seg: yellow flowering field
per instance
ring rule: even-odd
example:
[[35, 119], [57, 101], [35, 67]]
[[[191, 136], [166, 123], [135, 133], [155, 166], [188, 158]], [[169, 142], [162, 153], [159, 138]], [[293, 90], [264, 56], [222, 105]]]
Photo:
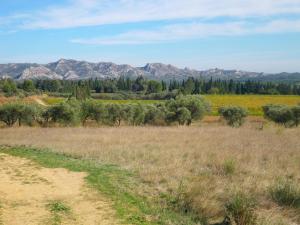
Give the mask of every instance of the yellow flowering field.
[[274, 104], [295, 105], [299, 103], [300, 103], [300, 96], [282, 95], [205, 95], [205, 97], [211, 104], [212, 110], [212, 114], [217, 116], [218, 112], [218, 108], [222, 106], [235, 105], [244, 107], [248, 109], [250, 115], [252, 115], [259, 116], [263, 114], [262, 110], [262, 106], [268, 104]]

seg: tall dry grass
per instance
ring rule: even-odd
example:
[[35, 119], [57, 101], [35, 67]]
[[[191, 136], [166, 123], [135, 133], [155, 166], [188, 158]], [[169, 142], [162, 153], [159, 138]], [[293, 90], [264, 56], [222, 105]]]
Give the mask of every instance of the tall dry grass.
[[13, 145], [24, 145], [54, 149], [55, 151], [98, 160], [102, 162], [116, 164], [128, 169], [137, 171], [146, 183], [158, 192], [168, 192], [175, 193], [180, 183], [184, 185], [187, 200], [192, 207], [203, 215], [213, 219], [218, 219], [224, 215], [224, 205], [233, 193], [240, 191], [256, 197], [259, 204], [257, 214], [265, 221], [272, 221], [267, 224], [275, 224], [282, 220], [284, 224], [300, 224], [299, 210], [286, 207], [281, 208], [273, 202], [268, 193], [270, 187], [278, 177], [288, 177], [296, 182], [300, 182], [300, 129], [285, 129], [278, 127], [268, 127], [262, 131], [249, 126], [238, 129], [222, 126], [209, 126], [202, 127], [121, 127], [115, 128], [111, 127], [99, 128], [22, 128], [0, 129], [0, 144]]

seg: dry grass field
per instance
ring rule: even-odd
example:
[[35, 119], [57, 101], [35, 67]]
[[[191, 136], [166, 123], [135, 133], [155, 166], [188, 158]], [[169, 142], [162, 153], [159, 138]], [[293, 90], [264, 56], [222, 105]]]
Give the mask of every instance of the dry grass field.
[[280, 206], [270, 197], [270, 188], [274, 187], [279, 179], [289, 179], [297, 185], [300, 185], [300, 129], [286, 129], [269, 125], [261, 130], [250, 124], [246, 124], [243, 128], [236, 129], [219, 125], [207, 125], [187, 127], [132, 127], [74, 128], [13, 128], [0, 130], [0, 145], [22, 145], [48, 148], [54, 151], [90, 159], [95, 159], [103, 163], [117, 164], [126, 169], [137, 172], [148, 188], [138, 190], [154, 197], [159, 193], [168, 193], [181, 196], [181, 200], [211, 220], [219, 220], [224, 214], [224, 205], [234, 193], [242, 192], [254, 197], [259, 205], [256, 211], [259, 218], [259, 225], [292, 225], [300, 224], [300, 214], [299, 209], [287, 206]]

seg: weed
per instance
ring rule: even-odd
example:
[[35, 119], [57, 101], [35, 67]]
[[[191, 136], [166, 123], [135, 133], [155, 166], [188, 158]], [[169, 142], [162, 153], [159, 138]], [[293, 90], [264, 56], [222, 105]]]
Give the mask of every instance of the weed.
[[280, 205], [288, 206], [291, 207], [300, 208], [300, 186], [296, 182], [291, 179], [284, 178], [280, 178], [272, 187], [270, 187], [269, 191], [272, 198], [272, 199]]
[[60, 201], [54, 201], [49, 203], [48, 202], [47, 206], [51, 212], [56, 213], [69, 213], [70, 211], [70, 207], [65, 205], [65, 204]]
[[228, 159], [224, 161], [223, 166], [223, 170], [226, 175], [233, 175], [235, 173], [236, 169], [236, 161], [232, 159]]
[[226, 212], [228, 217], [238, 225], [255, 225], [256, 223], [256, 217], [255, 212], [256, 204], [255, 200], [251, 197], [250, 197], [243, 193], [237, 193], [231, 198], [225, 206]]

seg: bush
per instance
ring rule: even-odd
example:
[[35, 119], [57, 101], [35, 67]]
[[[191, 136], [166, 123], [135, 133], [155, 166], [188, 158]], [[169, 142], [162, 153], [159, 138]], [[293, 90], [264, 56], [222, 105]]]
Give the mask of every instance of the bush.
[[293, 114], [294, 124], [295, 126], [299, 126], [300, 122], [300, 104], [297, 106], [295, 106], [291, 108], [291, 110]]
[[88, 100], [90, 101], [85, 101], [81, 103], [80, 118], [83, 125], [85, 125], [86, 121], [89, 120], [93, 120], [97, 122], [98, 123], [102, 121], [106, 115], [106, 111], [104, 107], [101, 103], [99, 103], [92, 101]]
[[255, 214], [256, 202], [252, 197], [248, 197], [248, 196], [242, 193], [237, 193], [231, 198], [225, 206], [226, 212], [231, 221], [234, 221], [236, 225], [255, 225], [256, 223], [256, 216]]
[[60, 123], [64, 125], [73, 125], [77, 123], [78, 121], [78, 114], [79, 110], [75, 105], [74, 103], [70, 103], [66, 102], [68, 103], [61, 103], [57, 105], [52, 106], [45, 111], [43, 112], [43, 116], [47, 124], [48, 124], [48, 122]]
[[144, 122], [145, 124], [158, 125], [164, 125], [165, 123], [165, 108], [164, 108], [159, 105], [147, 105], [149, 106], [145, 106], [145, 117]]
[[104, 106], [107, 114], [106, 119], [105, 121], [110, 125], [116, 125], [120, 126], [122, 120], [126, 120], [127, 118], [127, 114], [122, 105], [114, 104], [108, 104]]
[[300, 208], [300, 185], [298, 184], [294, 181], [290, 179], [279, 179], [270, 189], [270, 194], [273, 200], [279, 204], [279, 205], [283, 205], [293, 207]]
[[31, 126], [35, 123], [33, 122], [38, 122], [38, 118], [40, 115], [41, 110], [39, 106], [36, 105], [22, 104], [20, 113], [19, 114], [19, 125], [20, 127], [23, 123], [27, 125]]
[[221, 107], [219, 110], [220, 115], [226, 120], [228, 125], [234, 127], [239, 127], [244, 123], [245, 119], [245, 116], [246, 118], [248, 114], [247, 110], [241, 107], [237, 106], [229, 106], [225, 107]]
[[271, 104], [269, 105], [263, 106], [264, 117], [276, 123], [281, 124], [287, 127], [292, 125], [293, 121], [293, 114], [291, 110], [288, 106], [282, 105], [275, 105]]
[[10, 127], [14, 125], [18, 120], [20, 116], [20, 112], [22, 107], [22, 105], [18, 103], [8, 103], [1, 106], [0, 107], [0, 120], [6, 124], [6, 125]]
[[0, 107], [0, 121], [4, 122], [7, 126], [11, 127], [12, 126], [18, 121], [20, 127], [24, 122], [27, 125], [33, 125], [34, 121], [36, 121], [40, 111], [39, 107], [35, 105], [31, 105], [22, 103], [8, 103], [1, 106]]
[[137, 105], [128, 105], [127, 108], [126, 113], [127, 121], [128, 121], [130, 125], [132, 125], [136, 126], [144, 124], [145, 120], [145, 111], [144, 107], [140, 104], [135, 104]]
[[169, 124], [173, 122], [177, 121], [180, 125], [189, 124], [194, 120], [201, 120], [204, 116], [209, 110], [209, 105], [202, 97], [196, 96], [191, 96], [187, 95], [189, 96], [180, 96], [175, 99], [173, 99], [166, 101], [166, 107], [167, 111], [166, 116], [166, 122]]

